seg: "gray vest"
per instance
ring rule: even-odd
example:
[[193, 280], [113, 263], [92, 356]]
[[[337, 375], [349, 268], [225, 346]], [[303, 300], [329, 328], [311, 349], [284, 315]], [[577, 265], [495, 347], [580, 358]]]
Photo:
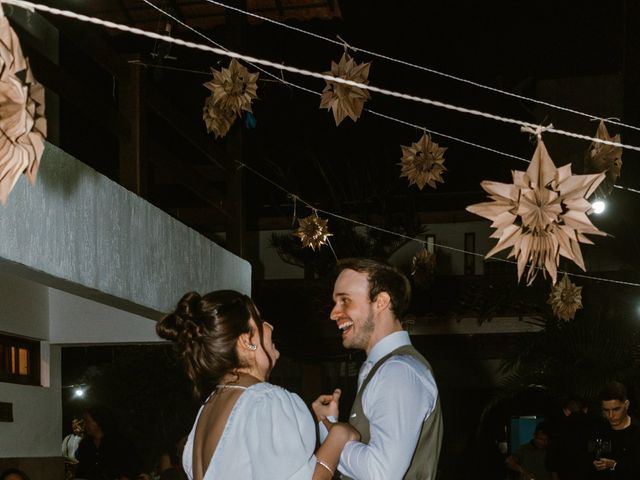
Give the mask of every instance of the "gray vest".
[[[409, 468], [404, 476], [404, 480], [434, 480], [436, 476], [438, 463], [441, 447], [443, 428], [442, 416], [439, 398], [438, 395], [434, 411], [424, 419], [417, 444]], [[368, 444], [370, 437], [370, 424], [364, 413], [362, 405], [362, 394], [369, 381], [386, 360], [395, 355], [406, 355], [414, 357], [422, 363], [431, 371], [430, 363], [411, 345], [407, 345], [398, 348], [382, 358], [374, 365], [357, 393], [351, 412], [349, 423], [360, 432], [362, 443]], [[342, 479], [351, 480], [343, 475]]]

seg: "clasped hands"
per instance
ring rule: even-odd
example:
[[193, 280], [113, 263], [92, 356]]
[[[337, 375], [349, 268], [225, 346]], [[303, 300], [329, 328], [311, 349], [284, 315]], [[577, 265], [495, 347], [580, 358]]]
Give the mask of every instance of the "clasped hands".
[[330, 421], [327, 417], [332, 417], [336, 419], [339, 417], [339, 402], [341, 394], [341, 389], [335, 389], [333, 393], [320, 395], [312, 404], [312, 409], [317, 419], [326, 427], [328, 431], [334, 428], [343, 429], [348, 436], [348, 440], [360, 441], [360, 436], [359, 432], [347, 423]]

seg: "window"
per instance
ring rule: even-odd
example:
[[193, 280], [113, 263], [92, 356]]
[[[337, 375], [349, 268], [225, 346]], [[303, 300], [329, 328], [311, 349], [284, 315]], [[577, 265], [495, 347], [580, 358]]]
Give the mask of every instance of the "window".
[[38, 341], [31, 340], [19, 337], [0, 334], [0, 382], [4, 382], [34, 385], [40, 385], [40, 345]]
[[435, 235], [429, 234], [425, 236], [425, 246], [426, 250], [430, 253], [435, 253]]

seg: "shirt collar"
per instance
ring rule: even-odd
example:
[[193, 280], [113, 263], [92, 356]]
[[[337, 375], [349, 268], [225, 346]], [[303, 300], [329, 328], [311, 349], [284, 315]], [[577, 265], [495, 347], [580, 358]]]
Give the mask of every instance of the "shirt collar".
[[401, 346], [411, 345], [409, 334], [405, 331], [397, 331], [386, 336], [376, 343], [370, 352], [366, 360], [374, 364], [377, 362], [383, 357]]

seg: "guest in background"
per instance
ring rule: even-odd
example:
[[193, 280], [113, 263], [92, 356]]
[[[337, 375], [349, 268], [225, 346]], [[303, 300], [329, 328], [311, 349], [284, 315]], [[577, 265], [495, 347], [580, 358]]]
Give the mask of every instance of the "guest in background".
[[0, 480], [30, 480], [26, 473], [19, 469], [15, 468], [10, 468], [3, 471], [0, 475]]
[[509, 469], [519, 474], [519, 479], [524, 480], [551, 480], [551, 474], [545, 467], [546, 448], [548, 443], [548, 435], [546, 423], [540, 422], [535, 429], [533, 439], [529, 442], [519, 447], [517, 451], [504, 461]]
[[109, 410], [100, 406], [95, 406], [85, 410], [84, 419], [85, 434], [76, 453], [78, 464], [76, 472], [76, 478], [86, 480], [101, 480], [105, 479], [114, 480], [135, 480], [141, 472], [139, 460], [136, 455], [133, 445], [122, 436], [118, 430], [115, 419]]

